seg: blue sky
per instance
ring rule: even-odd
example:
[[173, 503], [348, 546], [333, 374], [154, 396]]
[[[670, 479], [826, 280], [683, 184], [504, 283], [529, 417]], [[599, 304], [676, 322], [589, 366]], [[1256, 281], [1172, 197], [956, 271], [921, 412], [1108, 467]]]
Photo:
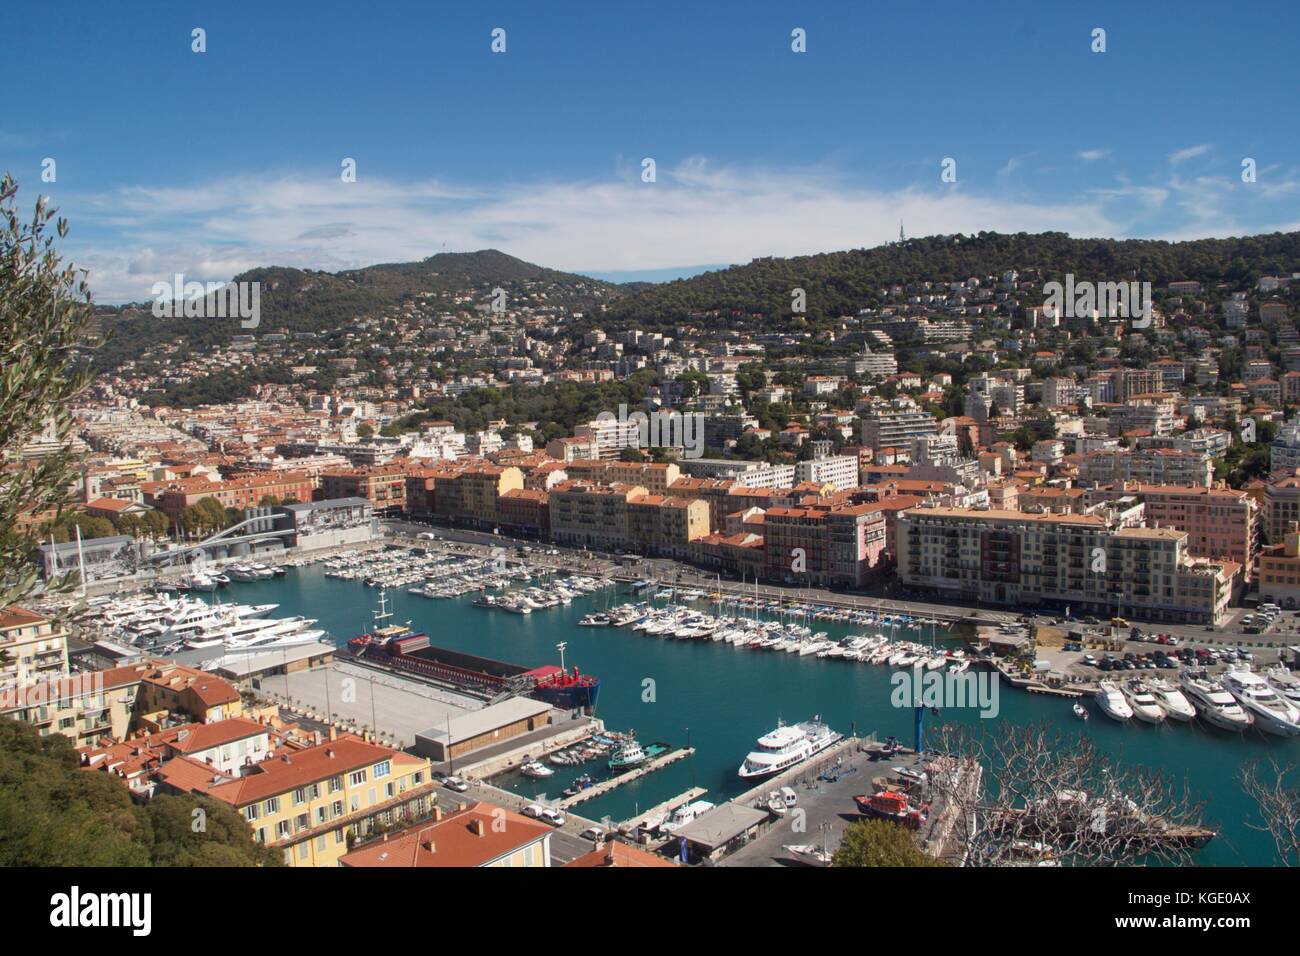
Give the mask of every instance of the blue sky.
[[[152, 283], [182, 270], [188, 278], [218, 281], [257, 264], [333, 269], [491, 246], [544, 265], [618, 278], [663, 278], [766, 255], [790, 255], [874, 245], [896, 238], [901, 217], [910, 235], [994, 229], [1179, 239], [1300, 228], [1300, 154], [1295, 67], [1300, 51], [1300, 4], [982, 2], [652, 3], [198, 3], [20, 4], [6, 11], [7, 74], [26, 78], [0, 118], [0, 162], [25, 188], [19, 197], [48, 193], [74, 227], [67, 246], [103, 301], [147, 299]], [[207, 30], [207, 53], [191, 53], [192, 28]], [[807, 30], [807, 53], [791, 52], [791, 29]], [[357, 182], [339, 180], [344, 157], [357, 160]], [[489, 51], [494, 27], [506, 29], [506, 53]], [[956, 159], [957, 182], [940, 182], [941, 162]], [[41, 161], [56, 159], [57, 181], [41, 183]], [[1258, 181], [1241, 182], [1241, 161], [1256, 160]], [[656, 183], [640, 181], [645, 156], [656, 160]], [[1090, 51], [1095, 27], [1106, 30], [1106, 53]]]

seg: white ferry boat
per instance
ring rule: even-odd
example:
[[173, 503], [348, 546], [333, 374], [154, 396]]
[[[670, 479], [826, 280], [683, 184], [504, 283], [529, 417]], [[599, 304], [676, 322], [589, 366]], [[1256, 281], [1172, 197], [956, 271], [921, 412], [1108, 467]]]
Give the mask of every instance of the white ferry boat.
[[792, 725], [779, 724], [777, 728], [757, 740], [757, 749], [749, 753], [739, 770], [739, 776], [746, 779], [758, 779], [779, 773], [805, 761], [826, 749], [841, 739], [842, 735], [834, 731], [821, 721], [818, 716], [812, 720]]

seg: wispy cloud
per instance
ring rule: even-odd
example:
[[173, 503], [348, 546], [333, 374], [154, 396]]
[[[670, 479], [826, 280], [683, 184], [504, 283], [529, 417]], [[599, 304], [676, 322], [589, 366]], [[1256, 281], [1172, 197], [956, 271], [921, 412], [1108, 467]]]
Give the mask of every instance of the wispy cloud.
[[1082, 150], [1076, 153], [1077, 158], [1087, 162], [1094, 162], [1107, 157], [1112, 153], [1110, 149], [1095, 148], [1095, 149]]
[[1171, 164], [1176, 165], [1180, 164], [1188, 160], [1204, 155], [1209, 152], [1211, 148], [1211, 144], [1200, 144], [1181, 149], [1169, 154], [1168, 159]]

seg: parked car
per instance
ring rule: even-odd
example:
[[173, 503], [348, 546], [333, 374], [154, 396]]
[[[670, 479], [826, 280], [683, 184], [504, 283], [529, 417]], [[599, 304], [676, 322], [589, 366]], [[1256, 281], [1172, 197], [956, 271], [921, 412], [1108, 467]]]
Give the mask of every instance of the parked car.
[[459, 777], [453, 776], [449, 776], [442, 782], [444, 787], [458, 793], [463, 793], [469, 790], [469, 785]]
[[561, 811], [547, 807], [543, 807], [539, 818], [543, 821], [558, 827], [562, 827], [566, 821], [566, 817]]

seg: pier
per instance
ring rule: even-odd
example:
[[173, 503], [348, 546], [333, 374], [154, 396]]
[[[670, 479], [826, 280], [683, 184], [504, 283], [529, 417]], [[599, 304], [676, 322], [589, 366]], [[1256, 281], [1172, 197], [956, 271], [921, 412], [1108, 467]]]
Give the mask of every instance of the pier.
[[561, 798], [556, 805], [563, 810], [573, 806], [604, 795], [627, 783], [645, 776], [671, 764], [695, 754], [695, 747], [685, 747], [653, 758], [632, 770], [593, 784], [570, 797]]
[[618, 825], [618, 829], [622, 832], [629, 832], [639, 828], [644, 829], [648, 826], [650, 821], [657, 821], [663, 819], [680, 807], [699, 799], [707, 794], [707, 789], [700, 787], [693, 787], [686, 791], [658, 804], [646, 811], [629, 818]]

